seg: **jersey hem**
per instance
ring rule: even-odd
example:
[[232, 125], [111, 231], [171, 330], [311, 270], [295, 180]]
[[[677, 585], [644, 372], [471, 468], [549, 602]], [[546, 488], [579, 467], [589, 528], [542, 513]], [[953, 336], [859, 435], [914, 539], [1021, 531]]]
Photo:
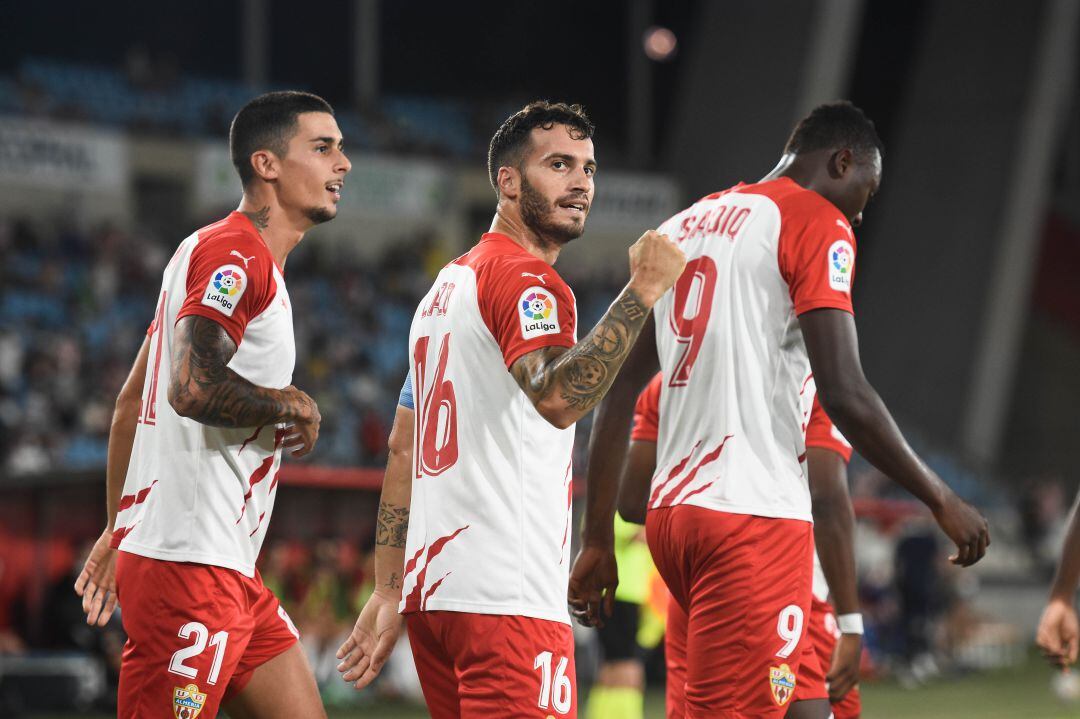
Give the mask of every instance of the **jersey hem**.
[[710, 510], [732, 514], [747, 515], [776, 519], [789, 519], [808, 522], [813, 525], [813, 518], [811, 512], [787, 511], [775, 508], [727, 504], [720, 502], [707, 502], [691, 501], [657, 507], [650, 507], [648, 511], [683, 505], [695, 506]]
[[572, 348], [576, 343], [566, 338], [560, 338], [556, 336], [556, 341], [525, 346], [521, 348], [517, 351], [508, 355], [504, 356], [505, 363], [508, 370], [520, 357], [531, 352], [549, 347], [561, 347]]
[[218, 555], [183, 552], [173, 552], [130, 542], [125, 539], [120, 544], [118, 550], [157, 560], [181, 563], [194, 563], [220, 567], [236, 571], [249, 578], [255, 578], [255, 566], [229, 560]]
[[174, 325], [187, 316], [197, 316], [205, 318], [215, 322], [222, 327], [238, 347], [242, 341], [243, 333], [238, 334], [225, 323], [220, 320], [224, 316], [212, 308], [206, 307], [205, 309], [200, 306], [191, 306], [193, 307], [181, 308], [178, 312]]
[[813, 448], [831, 451], [838, 455], [843, 459], [845, 463], [850, 463], [852, 452], [851, 450], [841, 451], [835, 442], [830, 442], [826, 440], [816, 441], [808, 438], [805, 442], [806, 449]]
[[435, 611], [449, 611], [467, 613], [510, 616], [521, 616], [536, 619], [551, 621], [572, 626], [569, 614], [536, 607], [525, 607], [514, 605], [502, 605], [475, 603], [449, 600], [437, 600], [432, 598], [426, 604], [424, 609], [407, 611], [400, 607], [398, 612], [404, 615], [408, 614]]
[[818, 309], [835, 309], [842, 310], [850, 314], [854, 315], [852, 304], [849, 299], [846, 303], [841, 300], [832, 298], [824, 298], [822, 299], [816, 299], [806, 300], [795, 305], [795, 314], [798, 316], [810, 311]]

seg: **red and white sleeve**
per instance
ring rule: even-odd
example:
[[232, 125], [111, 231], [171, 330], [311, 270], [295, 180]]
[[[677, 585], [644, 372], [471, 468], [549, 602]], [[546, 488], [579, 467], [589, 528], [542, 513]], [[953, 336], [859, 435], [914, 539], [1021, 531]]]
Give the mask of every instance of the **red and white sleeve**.
[[855, 269], [855, 240], [849, 224], [836, 212], [828, 212], [820, 209], [796, 206], [783, 213], [778, 254], [780, 271], [789, 288], [797, 316], [814, 309], [827, 308], [838, 309], [853, 313], [851, 291]]
[[538, 349], [550, 346], [572, 347], [576, 342], [576, 310], [574, 296], [563, 280], [546, 264], [539, 260], [493, 262], [478, 279], [478, 300], [482, 317], [502, 351], [505, 363], [508, 368], [521, 356]]
[[658, 373], [649, 383], [639, 396], [635, 406], [631, 436], [631, 441], [657, 442], [658, 438], [659, 410], [659, 402], [663, 379], [662, 373]]
[[[241, 343], [246, 325], [269, 306], [276, 290], [271, 256], [259, 239], [245, 234], [236, 234], [216, 237], [198, 244], [193, 251], [189, 262], [186, 284], [187, 296], [177, 315], [177, 321], [186, 316], [195, 315], [211, 319], [223, 327], [237, 346]], [[247, 260], [238, 260], [236, 255], [243, 255]]]
[[805, 445], [835, 452], [840, 455], [845, 463], [850, 462], [853, 450], [851, 446], [835, 426], [822, 408], [816, 396], [815, 396], [808, 425], [806, 431]]

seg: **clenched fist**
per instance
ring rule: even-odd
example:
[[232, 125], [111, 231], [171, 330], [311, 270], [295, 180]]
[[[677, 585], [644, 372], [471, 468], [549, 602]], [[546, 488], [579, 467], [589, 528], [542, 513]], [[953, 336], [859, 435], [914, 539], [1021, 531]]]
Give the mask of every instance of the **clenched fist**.
[[957, 546], [957, 553], [949, 558], [952, 563], [961, 566], [971, 566], [983, 557], [990, 542], [990, 535], [987, 520], [974, 508], [951, 492], [940, 509], [934, 511], [934, 515], [940, 527]]
[[651, 307], [678, 280], [687, 262], [683, 251], [665, 235], [653, 230], [648, 230], [629, 249], [630, 270], [631, 274], [630, 286], [647, 307]]

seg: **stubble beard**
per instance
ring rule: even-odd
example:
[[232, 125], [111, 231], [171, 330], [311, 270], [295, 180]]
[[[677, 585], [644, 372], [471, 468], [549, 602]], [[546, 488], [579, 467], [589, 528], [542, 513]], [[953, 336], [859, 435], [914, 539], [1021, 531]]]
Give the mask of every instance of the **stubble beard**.
[[553, 244], [560, 247], [581, 236], [584, 231], [584, 221], [579, 224], [567, 223], [560, 223], [554, 219], [555, 207], [537, 190], [530, 184], [522, 172], [521, 205], [522, 222], [536, 234], [543, 244]]
[[336, 208], [332, 209], [324, 207], [312, 207], [304, 210], [304, 215], [314, 225], [322, 224], [332, 220], [337, 216]]

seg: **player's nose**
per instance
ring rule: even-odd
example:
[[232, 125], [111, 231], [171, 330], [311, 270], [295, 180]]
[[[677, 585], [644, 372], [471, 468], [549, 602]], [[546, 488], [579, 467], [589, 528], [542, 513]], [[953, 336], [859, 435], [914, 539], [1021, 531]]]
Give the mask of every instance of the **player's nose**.
[[568, 190], [575, 193], [589, 193], [592, 188], [592, 177], [586, 172], [584, 168], [579, 168], [570, 175], [570, 186]]
[[339, 161], [334, 171], [339, 171], [346, 175], [351, 169], [352, 165], [344, 151], [341, 151]]

